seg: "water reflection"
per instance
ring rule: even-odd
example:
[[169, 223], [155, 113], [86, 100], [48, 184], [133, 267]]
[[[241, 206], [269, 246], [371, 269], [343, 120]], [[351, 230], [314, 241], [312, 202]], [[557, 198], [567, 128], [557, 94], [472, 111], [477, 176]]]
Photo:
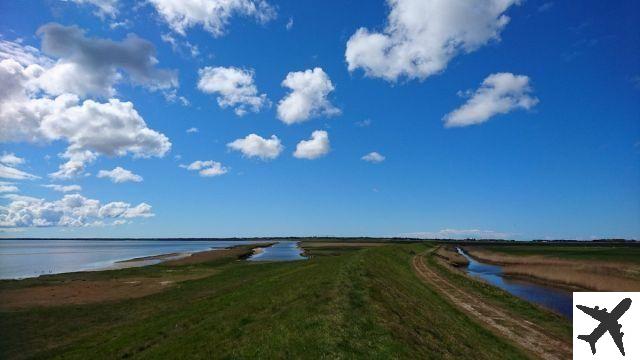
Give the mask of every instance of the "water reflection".
[[257, 253], [248, 258], [249, 261], [286, 261], [303, 260], [307, 257], [302, 256], [303, 250], [298, 246], [298, 242], [294, 241], [281, 241], [269, 247], [262, 248], [262, 252]]
[[204, 250], [225, 248], [238, 245], [255, 243], [258, 241], [199, 241], [177, 240], [0, 240], [0, 279], [9, 279], [35, 277], [44, 274], [52, 274], [78, 271], [103, 269], [113, 266], [115, 262], [134, 258], [173, 253], [190, 253]]
[[458, 247], [459, 253], [469, 260], [469, 264], [467, 268], [467, 273], [472, 276], [483, 279], [489, 283], [525, 300], [541, 305], [565, 316], [570, 319], [572, 318], [572, 292], [565, 290], [541, 285], [531, 282], [503, 277], [502, 266], [493, 265], [479, 262], [468, 255]]

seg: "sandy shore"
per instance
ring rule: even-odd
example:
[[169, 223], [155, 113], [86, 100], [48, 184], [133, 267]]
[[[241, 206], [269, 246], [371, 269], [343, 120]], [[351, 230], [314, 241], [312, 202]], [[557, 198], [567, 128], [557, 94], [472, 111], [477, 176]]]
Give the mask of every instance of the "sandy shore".
[[102, 270], [114, 270], [131, 267], [137, 267], [162, 263], [164, 267], [153, 270], [153, 274], [149, 275], [144, 272], [131, 274], [114, 272], [110, 276], [106, 277], [99, 271], [76, 272], [63, 274], [56, 274], [42, 277], [23, 280], [38, 285], [15, 288], [0, 289], [0, 309], [6, 310], [10, 309], [27, 308], [33, 306], [50, 306], [94, 303], [142, 297], [163, 291], [181, 282], [203, 278], [215, 274], [218, 270], [205, 267], [185, 267], [181, 265], [190, 265], [228, 259], [243, 259], [253, 254], [255, 249], [271, 245], [269, 242], [251, 245], [241, 245], [228, 248], [222, 248], [190, 253], [173, 253], [143, 257], [118, 262], [111, 268]]

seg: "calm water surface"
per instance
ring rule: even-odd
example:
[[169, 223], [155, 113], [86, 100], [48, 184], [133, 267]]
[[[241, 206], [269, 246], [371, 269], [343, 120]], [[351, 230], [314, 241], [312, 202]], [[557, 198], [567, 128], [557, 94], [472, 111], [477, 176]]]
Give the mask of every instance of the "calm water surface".
[[503, 276], [502, 266], [500, 266], [482, 263], [474, 259], [458, 248], [458, 252], [470, 261], [467, 269], [467, 273], [475, 277], [480, 278], [516, 296], [531, 302], [541, 305], [554, 311], [570, 319], [572, 318], [572, 292], [566, 290], [540, 285], [536, 283], [513, 279]]
[[298, 242], [294, 241], [281, 241], [269, 247], [266, 247], [262, 253], [256, 254], [247, 259], [250, 261], [291, 261], [308, 259], [302, 255], [303, 251], [298, 245]]
[[256, 243], [258, 241], [200, 241], [166, 240], [0, 240], [0, 279], [10, 279], [34, 277], [44, 274], [51, 274], [69, 272], [104, 269], [112, 266], [119, 261], [140, 257], [152, 256], [171, 253], [188, 253], [213, 249], [219, 249], [237, 245]]

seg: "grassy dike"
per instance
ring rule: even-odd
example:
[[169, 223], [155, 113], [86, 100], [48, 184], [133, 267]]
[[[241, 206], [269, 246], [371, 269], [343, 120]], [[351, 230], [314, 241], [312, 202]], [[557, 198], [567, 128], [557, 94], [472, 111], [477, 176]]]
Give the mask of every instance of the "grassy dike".
[[[311, 260], [285, 263], [248, 263], [229, 257], [206, 263], [169, 268], [164, 265], [72, 276], [102, 277], [139, 276], [139, 272], [151, 277], [155, 272], [215, 270], [208, 277], [182, 282], [163, 292], [136, 299], [94, 304], [0, 311], [0, 358], [156, 358], [160, 357], [207, 358], [436, 358], [513, 359], [526, 357], [521, 351], [468, 319], [417, 278], [409, 264], [413, 254], [425, 251], [431, 245], [415, 244], [411, 245], [393, 245], [341, 252], [336, 248], [328, 255], [320, 255], [327, 250], [318, 251]], [[25, 286], [37, 286], [40, 279], [23, 282], [0, 282], [0, 290]]]

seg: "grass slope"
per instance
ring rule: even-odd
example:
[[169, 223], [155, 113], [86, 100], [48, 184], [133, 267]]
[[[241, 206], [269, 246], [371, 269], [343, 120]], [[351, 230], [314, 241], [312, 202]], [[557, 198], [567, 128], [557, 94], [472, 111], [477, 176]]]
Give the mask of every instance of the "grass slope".
[[[526, 357], [518, 349], [472, 322], [419, 280], [412, 271], [410, 261], [413, 253], [424, 251], [427, 245], [392, 245], [342, 252], [333, 248], [330, 256], [322, 256], [323, 249], [308, 261], [281, 263], [247, 263], [228, 258], [205, 264], [191, 265], [185, 269], [216, 268], [215, 274], [207, 278], [183, 282], [164, 292], [142, 298], [108, 303], [0, 312], [0, 358], [156, 358], [160, 357], [181, 358], [462, 358], [486, 359]], [[161, 265], [144, 269], [107, 272], [92, 276], [133, 276], [138, 271], [149, 273], [168, 270]], [[4, 286], [17, 287], [16, 283], [0, 283], [0, 291]]]

